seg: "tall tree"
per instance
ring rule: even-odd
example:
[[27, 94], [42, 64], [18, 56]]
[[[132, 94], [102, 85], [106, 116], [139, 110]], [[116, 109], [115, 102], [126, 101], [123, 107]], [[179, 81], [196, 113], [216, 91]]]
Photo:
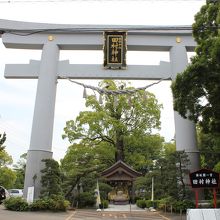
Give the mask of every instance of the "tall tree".
[[134, 132], [133, 134], [125, 138], [125, 162], [128, 164], [132, 165], [132, 167], [136, 170], [140, 172], [144, 175], [153, 169], [155, 161], [159, 159], [161, 157], [162, 153], [162, 149], [164, 140], [160, 135], [156, 134], [157, 135], [154, 134], [142, 135], [137, 132]]
[[92, 145], [83, 144], [81, 143], [77, 144], [75, 143], [69, 147], [67, 152], [65, 156], [61, 161], [61, 169], [64, 174], [63, 182], [63, 186], [65, 193], [65, 197], [69, 198], [75, 200], [71, 197], [77, 196], [72, 194], [76, 188], [78, 190], [80, 186], [89, 191], [91, 191], [91, 189], [96, 182], [96, 178], [101, 171], [111, 165], [113, 156], [112, 149], [102, 144], [98, 146]]
[[14, 188], [16, 188], [23, 189], [24, 185], [25, 171], [26, 165], [27, 153], [25, 153], [21, 155], [19, 161], [18, 160], [17, 164], [13, 165], [13, 170], [15, 171], [16, 175], [16, 180], [14, 184]]
[[60, 169], [59, 164], [58, 162], [52, 159], [44, 159], [42, 160], [45, 164], [45, 168], [41, 170], [42, 175], [41, 180], [42, 186], [41, 195], [42, 197], [46, 196], [49, 197], [53, 195], [62, 195], [61, 180], [61, 173]]
[[9, 188], [13, 187], [14, 183], [16, 179], [16, 175], [14, 171], [9, 168], [8, 169], [8, 165], [11, 165], [13, 161], [11, 156], [6, 152], [4, 144], [6, 140], [6, 135], [4, 132], [2, 136], [0, 133], [0, 185], [4, 186], [5, 188]]
[[216, 134], [210, 133], [206, 133], [202, 132], [202, 130], [198, 125], [197, 129], [198, 143], [198, 147], [200, 151], [201, 163], [201, 167], [204, 168], [209, 169], [213, 169], [216, 164], [220, 161], [220, 136]]
[[152, 178], [154, 178], [154, 191], [155, 199], [159, 199], [167, 197], [171, 197], [176, 200], [183, 200], [189, 198], [189, 190], [185, 183], [185, 176], [189, 172], [187, 168], [189, 163], [188, 157], [186, 153], [182, 151], [176, 151], [174, 143], [165, 143], [163, 151], [160, 158], [156, 160], [153, 169], [149, 172], [143, 177], [139, 177], [137, 181], [136, 180], [136, 185], [137, 189], [145, 189], [146, 194], [147, 198], [151, 198], [151, 188]]
[[174, 99], [174, 107], [181, 115], [197, 122], [201, 125], [203, 132], [207, 133], [211, 132], [220, 135], [220, 57], [220, 1], [212, 1], [208, 0], [195, 17], [195, 22], [193, 25], [193, 35], [197, 43], [196, 51], [196, 55], [191, 59], [191, 63], [182, 74], [179, 74], [173, 83], [172, 88]]
[[[73, 120], [67, 122], [64, 129], [65, 133], [63, 137], [69, 139], [70, 143], [74, 143], [77, 139], [92, 145], [98, 145], [102, 142], [107, 144], [109, 146], [114, 148], [115, 152], [115, 161], [121, 160], [125, 160], [125, 139], [132, 136], [135, 132], [139, 137], [151, 134], [152, 130], [160, 128], [160, 113], [161, 105], [159, 105], [154, 95], [146, 91], [142, 91], [140, 90], [132, 95], [128, 94], [112, 95], [102, 94], [103, 104], [99, 104], [99, 103], [94, 96], [89, 96], [86, 101], [86, 106], [92, 110], [81, 112], [74, 122]], [[115, 90], [126, 90], [131, 88], [126, 88], [126, 83], [122, 82], [117, 82], [109, 80], [105, 80], [100, 83], [101, 88], [114, 91]]]

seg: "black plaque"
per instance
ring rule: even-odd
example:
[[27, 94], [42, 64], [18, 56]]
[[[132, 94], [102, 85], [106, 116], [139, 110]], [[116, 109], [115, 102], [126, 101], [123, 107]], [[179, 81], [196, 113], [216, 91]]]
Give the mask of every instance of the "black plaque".
[[107, 69], [125, 69], [126, 67], [126, 52], [127, 48], [126, 41], [126, 37], [127, 33], [125, 32], [116, 31], [112, 32], [108, 31], [109, 32], [104, 32], [104, 67]]
[[218, 188], [219, 186], [219, 173], [206, 169], [202, 169], [195, 172], [189, 174], [190, 178], [190, 180], [192, 188]]

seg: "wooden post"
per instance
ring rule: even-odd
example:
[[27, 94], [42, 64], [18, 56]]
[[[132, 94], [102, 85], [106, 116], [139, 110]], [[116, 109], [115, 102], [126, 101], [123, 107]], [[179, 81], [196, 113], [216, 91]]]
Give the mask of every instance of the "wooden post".
[[214, 208], [217, 208], [216, 195], [216, 190], [217, 189], [213, 188], [213, 196], [214, 204]]
[[198, 208], [198, 196], [199, 198], [198, 194], [198, 190], [195, 190], [195, 196], [196, 208]]

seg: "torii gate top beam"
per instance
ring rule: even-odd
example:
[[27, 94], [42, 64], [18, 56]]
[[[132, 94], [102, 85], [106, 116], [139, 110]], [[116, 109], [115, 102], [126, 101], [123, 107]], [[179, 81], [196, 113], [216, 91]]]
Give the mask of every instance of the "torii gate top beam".
[[[192, 36], [192, 26], [148, 26], [118, 25], [82, 25], [52, 24], [25, 22], [6, 20], [0, 20], [0, 33], [3, 43], [7, 48], [28, 49], [37, 49], [42, 50], [44, 45], [48, 44], [48, 42], [58, 46], [59, 50], [102, 50], [103, 48], [104, 39], [103, 35], [104, 31], [127, 31], [128, 35], [127, 40], [127, 47], [128, 51], [169, 51], [174, 47], [179, 46], [183, 47], [185, 51], [194, 51], [196, 44]], [[63, 62], [59, 60], [57, 70], [58, 78], [67, 77], [77, 79], [99, 79], [103, 78], [120, 79], [162, 79], [172, 78], [171, 73], [171, 66], [169, 62], [162, 62], [158, 65], [128, 65], [127, 69], [122, 71], [120, 70], [104, 70], [102, 65], [94, 64], [88, 65], [90, 64], [69, 64], [68, 61]], [[5, 73], [5, 78], [38, 78], [40, 63], [31, 61], [30, 64], [6, 64]]]
[[182, 42], [188, 51], [194, 51], [196, 44], [192, 37], [192, 26], [146, 26], [140, 25], [136, 26], [132, 25], [78, 25], [56, 24], [37, 23], [6, 20], [0, 20], [0, 33], [2, 37], [4, 45], [9, 48], [28, 49], [42, 49], [43, 45], [48, 39], [48, 35], [55, 35], [54, 40], [61, 50], [102, 50], [103, 44], [103, 39], [102, 32], [110, 30], [116, 30], [127, 31], [129, 36], [127, 43], [128, 50], [133, 51], [169, 51], [171, 47], [176, 44], [176, 37], [180, 37]]

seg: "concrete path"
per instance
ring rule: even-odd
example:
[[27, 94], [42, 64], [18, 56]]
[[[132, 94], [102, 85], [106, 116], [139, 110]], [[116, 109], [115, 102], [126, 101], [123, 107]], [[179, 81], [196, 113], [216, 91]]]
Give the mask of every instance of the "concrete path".
[[69, 220], [100, 220], [98, 219], [107, 220], [113, 220], [111, 219], [124, 220], [167, 220], [169, 219], [165, 218], [158, 213], [154, 212], [136, 211], [128, 212], [130, 211], [102, 211], [98, 212], [93, 210], [77, 210], [70, 218]]
[[109, 206], [106, 210], [105, 208], [104, 211], [145, 211], [145, 210], [138, 207], [134, 204], [119, 205], [115, 205], [109, 204]]
[[115, 206], [112, 205], [107, 209], [99, 211], [94, 210], [89, 210], [79, 209], [75, 211], [60, 212], [56, 213], [52, 212], [19, 212], [9, 211], [5, 209], [3, 205], [0, 205], [0, 220], [100, 220], [98, 219], [106, 220], [110, 220], [114, 219], [121, 220], [121, 219], [126, 220], [186, 220], [185, 216], [167, 214], [156, 212], [152, 212], [145, 210], [139, 208], [134, 205], [130, 205], [122, 206], [119, 205]]
[[72, 213], [73, 212], [60, 212], [56, 213], [50, 212], [19, 212], [6, 210], [3, 205], [0, 205], [0, 220], [68, 220], [68, 216], [69, 218]]

